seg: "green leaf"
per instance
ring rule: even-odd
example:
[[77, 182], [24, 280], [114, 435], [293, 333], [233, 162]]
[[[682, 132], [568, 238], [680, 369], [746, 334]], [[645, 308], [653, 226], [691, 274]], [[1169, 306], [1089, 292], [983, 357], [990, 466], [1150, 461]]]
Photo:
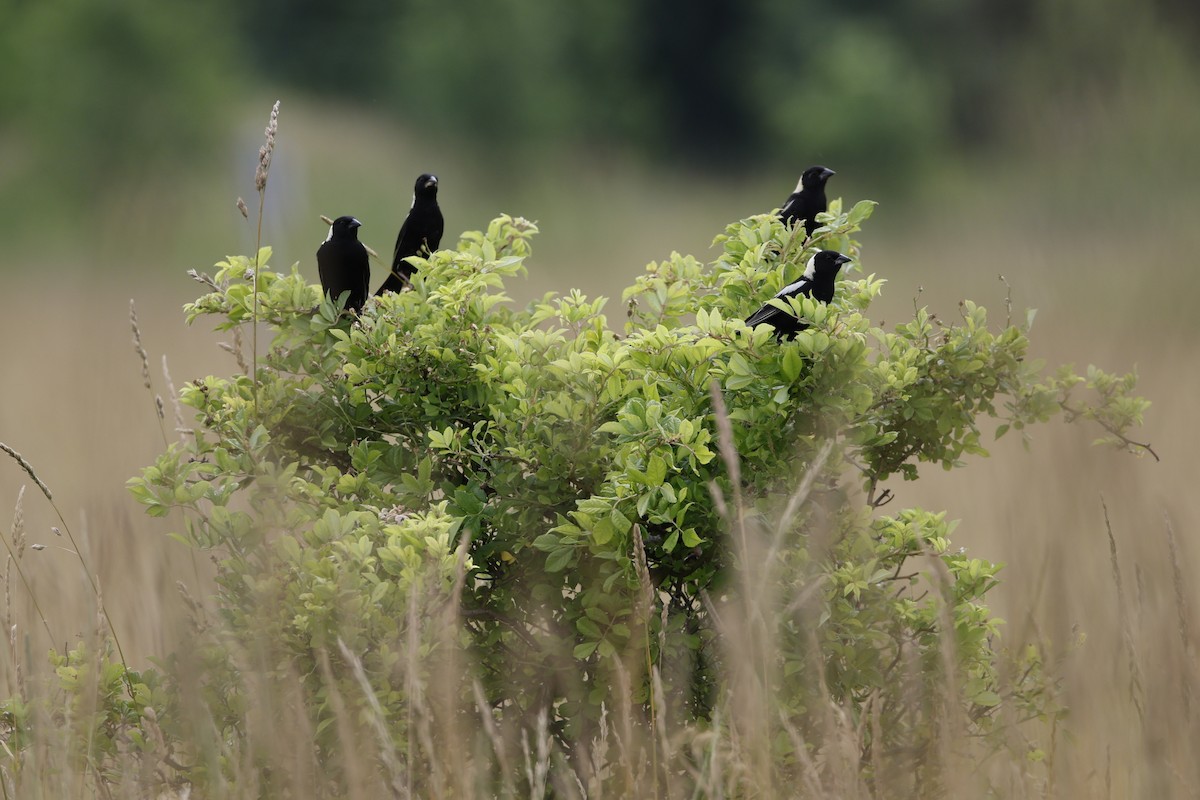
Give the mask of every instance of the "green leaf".
[[553, 533], [544, 533], [532, 541], [532, 546], [543, 551], [549, 551], [553, 550], [559, 546], [561, 542], [561, 537]]
[[547, 557], [545, 568], [547, 572], [554, 573], [561, 572], [568, 564], [571, 560], [574, 553], [572, 548], [564, 547], [553, 551]]
[[604, 635], [597, 623], [587, 617], [582, 617], [576, 620], [575, 626], [578, 631], [589, 638], [595, 639], [599, 639]]
[[871, 216], [877, 204], [874, 200], [861, 200], [855, 204], [849, 213], [847, 219], [848, 224], [852, 226], [859, 226]]
[[789, 347], [790, 348], [783, 348], [783, 354], [781, 366], [784, 377], [791, 381], [795, 381], [800, 375], [803, 365], [803, 360], [797, 350]]
[[[611, 517], [597, 520], [591, 532], [593, 541], [597, 545], [602, 546], [608, 543], [612, 539], [616, 532], [616, 528]], [[620, 515], [614, 507], [611, 514]]]
[[661, 485], [665, 479], [667, 471], [666, 461], [656, 454], [651, 456], [646, 472], [647, 485], [653, 487], [657, 487]]
[[632, 522], [620, 511], [614, 507], [610, 515], [610, 520], [616, 531], [623, 535], [628, 534], [632, 526]]
[[679, 530], [674, 530], [663, 543], [663, 550], [667, 553], [672, 553], [677, 545], [679, 537]]

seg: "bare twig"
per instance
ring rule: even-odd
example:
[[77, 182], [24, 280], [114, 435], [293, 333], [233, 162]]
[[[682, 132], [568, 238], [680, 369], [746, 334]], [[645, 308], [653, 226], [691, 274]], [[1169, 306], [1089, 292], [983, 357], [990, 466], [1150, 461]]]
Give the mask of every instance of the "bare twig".
[[1130, 449], [1138, 448], [1148, 452], [1158, 463], [1162, 460], [1149, 443], [1138, 442], [1130, 439], [1106, 422], [1093, 415], [1087, 414], [1084, 410], [1073, 407], [1064, 402], [1060, 402], [1060, 406], [1067, 415], [1067, 422], [1080, 418], [1089, 419], [1096, 422], [1108, 433], [1115, 438], [1121, 441], [1123, 445]]

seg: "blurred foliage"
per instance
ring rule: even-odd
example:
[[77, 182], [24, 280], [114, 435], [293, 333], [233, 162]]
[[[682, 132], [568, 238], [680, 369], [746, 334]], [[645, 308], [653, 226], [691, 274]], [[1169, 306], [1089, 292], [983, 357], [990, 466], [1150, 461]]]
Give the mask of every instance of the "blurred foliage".
[[[219, 122], [215, 110], [228, 99], [234, 41], [217, 26], [215, 14], [202, 4], [164, 4], [138, 0], [107, 0], [101, 4], [82, 0], [40, 0], [36, 3], [6, 0], [0, 22], [0, 104], [5, 118], [0, 147], [9, 152], [7, 179], [26, 193], [50, 195], [55, 202], [92, 202], [92, 194], [116, 178], [140, 180], [169, 163], [185, 163], [203, 157], [214, 142]], [[27, 205], [31, 199], [0, 191], [0, 196], [15, 207]]]
[[1195, 43], [1196, 26], [1168, 27], [1166, 15], [1200, 16], [1170, 0], [1148, 5], [1125, 1], [1047, 3], [1027, 0], [956, 3], [938, 0], [864, 1], [838, 5], [780, 0], [658, 0], [596, 0], [567, 4], [520, 0], [472, 0], [449, 6], [429, 0], [360, 3], [351, 13], [332, 15], [314, 1], [297, 5], [270, 0], [236, 6], [265, 74], [287, 78], [305, 87], [369, 102], [413, 126], [427, 126], [490, 143], [542, 146], [553, 141], [627, 143], [661, 156], [732, 165], [747, 159], [857, 160], [888, 173], [904, 173], [947, 146], [991, 145], [1010, 131], [1012, 111], [1083, 83], [1109, 90], [1133, 61], [1161, 49], [1161, 42]]
[[882, 178], [903, 176], [948, 147], [980, 147], [1001, 141], [1024, 121], [1018, 111], [1074, 93], [1102, 97], [1147, 63], [1175, 73], [1192, 71], [1200, 14], [1179, 0], [1040, 3], [1032, 0], [955, 3], [942, 0], [860, 1], [839, 5], [777, 0], [659, 0], [591, 0], [570, 4], [521, 0], [469, 0], [451, 5], [427, 0], [366, 0], [336, 10], [312, 0], [200, 4], [115, 0], [100, 4], [76, 0], [4, 0], [0, 23], [0, 105], [7, 120], [0, 144], [9, 157], [0, 179], [11, 185], [67, 184], [94, 189], [119, 176], [126, 180], [165, 163], [194, 161], [212, 141], [220, 103], [237, 100], [257, 81], [289, 84], [295, 92], [369, 106], [411, 127], [493, 147], [537, 149], [548, 145], [632, 147], [660, 158], [724, 165], [858, 161]]

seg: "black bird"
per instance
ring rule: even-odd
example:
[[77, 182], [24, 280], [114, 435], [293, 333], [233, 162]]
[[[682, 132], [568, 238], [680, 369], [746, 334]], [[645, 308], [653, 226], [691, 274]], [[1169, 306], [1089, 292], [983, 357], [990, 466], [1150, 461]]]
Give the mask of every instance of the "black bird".
[[[795, 282], [786, 286], [775, 295], [775, 299], [786, 300], [793, 297], [808, 296], [822, 303], [830, 303], [834, 294], [836, 277], [842, 265], [850, 261], [849, 257], [832, 250], [821, 250], [811, 259], [803, 276]], [[744, 321], [752, 328], [760, 324], [767, 324], [775, 329], [777, 339], [790, 341], [801, 331], [809, 327], [808, 323], [801, 321], [790, 313], [767, 302]]]
[[438, 249], [444, 230], [444, 219], [437, 201], [438, 178], [431, 174], [422, 174], [416, 179], [413, 202], [410, 211], [399, 232], [394, 252], [391, 272], [375, 295], [390, 291], [400, 291], [409, 286], [411, 276], [416, 269], [404, 260], [408, 256], [425, 255]]
[[821, 224], [816, 221], [816, 214], [827, 211], [827, 199], [825, 193], [825, 183], [836, 172], [820, 165], [810, 167], [803, 172], [795, 190], [786, 200], [778, 214], [785, 224], [790, 225], [799, 220], [803, 220], [807, 235], [811, 236], [813, 232]]
[[317, 251], [318, 269], [323, 291], [336, 304], [342, 293], [349, 292], [344, 308], [357, 312], [361, 310], [369, 294], [370, 271], [368, 253], [364, 245], [357, 240], [357, 229], [362, 225], [355, 217], [341, 216], [334, 220], [330, 228], [329, 236]]

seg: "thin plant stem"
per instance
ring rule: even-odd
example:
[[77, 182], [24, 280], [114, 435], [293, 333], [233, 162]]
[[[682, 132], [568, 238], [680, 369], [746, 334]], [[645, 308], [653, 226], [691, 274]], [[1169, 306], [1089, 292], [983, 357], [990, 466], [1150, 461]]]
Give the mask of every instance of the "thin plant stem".
[[37, 476], [29, 462], [19, 453], [5, 443], [0, 442], [0, 450], [6, 453], [16, 461], [34, 481], [45, 497], [61, 523], [62, 530], [67, 536], [95, 595], [100, 611], [111, 634], [121, 662], [124, 669], [123, 676], [128, 693], [133, 699], [133, 689], [128, 674], [128, 667], [119, 638], [111, 619], [104, 607], [98, 584], [64, 516], [56, 503], [48, 486]]
[[261, 250], [262, 228], [265, 204], [265, 192], [275, 145], [280, 105], [278, 99], [273, 106], [265, 132], [265, 144], [260, 148], [259, 161], [255, 175], [255, 184], [259, 197], [259, 205], [257, 222], [252, 294], [252, 351], [251, 355], [252, 373], [252, 403], [255, 418], [259, 418], [258, 397], [258, 372], [257, 368], [259, 299], [259, 274], [261, 267]]
[[[4, 545], [10, 559], [10, 563], [16, 567], [16, 571], [47, 634], [52, 642], [56, 641], [51, 631], [46, 618], [39, 604], [30, 584], [21, 567], [20, 561], [6, 537], [0, 536], [0, 540]], [[24, 494], [24, 485], [18, 500], [20, 504], [20, 497]]]

